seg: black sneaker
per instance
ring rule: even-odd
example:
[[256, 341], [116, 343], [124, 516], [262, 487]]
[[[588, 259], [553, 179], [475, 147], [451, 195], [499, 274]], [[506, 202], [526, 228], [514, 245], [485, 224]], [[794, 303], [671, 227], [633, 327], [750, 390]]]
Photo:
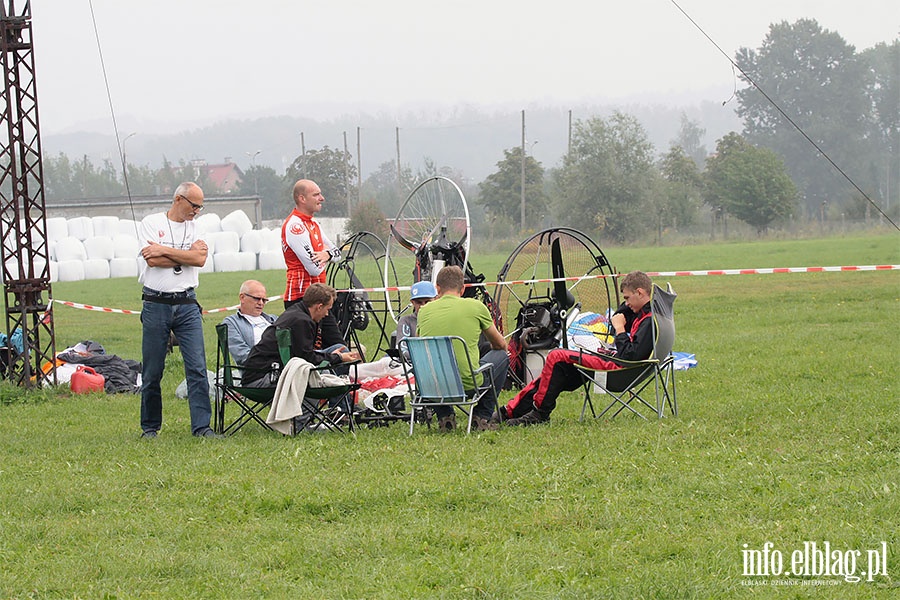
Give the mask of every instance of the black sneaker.
[[192, 434], [196, 437], [207, 438], [222, 438], [225, 437], [217, 433], [210, 428], [206, 427], [195, 432]]
[[144, 439], [152, 439], [157, 438], [158, 434], [157, 430], [147, 430], [143, 431], [140, 437]]
[[550, 421], [549, 415], [544, 414], [534, 409], [520, 417], [505, 421], [506, 425], [511, 426], [528, 426], [542, 423], [546, 423]]

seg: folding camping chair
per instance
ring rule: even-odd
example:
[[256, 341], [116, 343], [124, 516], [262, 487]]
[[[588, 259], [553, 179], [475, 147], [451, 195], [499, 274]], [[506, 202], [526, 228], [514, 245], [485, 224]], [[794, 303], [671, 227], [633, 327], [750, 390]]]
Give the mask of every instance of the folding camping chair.
[[[468, 416], [467, 433], [470, 433], [474, 411], [474, 407], [491, 388], [493, 364], [487, 363], [475, 369], [462, 337], [456, 336], [436, 336], [434, 337], [407, 337], [400, 341], [400, 350], [408, 354], [408, 361], [403, 362], [411, 399], [410, 406], [410, 435], [412, 435], [417, 414], [441, 406], [457, 407]], [[477, 388], [468, 392], [464, 388], [455, 353], [453, 340], [457, 340], [465, 353], [468, 369]], [[482, 377], [482, 384], [478, 385], [479, 377]], [[426, 419], [426, 423], [430, 426], [430, 419]]]
[[[229, 351], [227, 325], [220, 324], [216, 326], [217, 340], [217, 368], [216, 387], [219, 392], [216, 396], [213, 424], [213, 430], [224, 435], [232, 435], [251, 420], [268, 430], [275, 431], [266, 421], [262, 412], [271, 407], [277, 387], [277, 376], [273, 376], [270, 386], [261, 387], [241, 386], [240, 379], [249, 379], [252, 370], [234, 363]], [[347, 382], [337, 386], [319, 387], [308, 387], [304, 407], [311, 408], [306, 427], [339, 431], [344, 431], [339, 419], [344, 410], [333, 410], [326, 405], [330, 399], [339, 398], [348, 403], [350, 393], [358, 389], [358, 385]], [[280, 328], [275, 331], [282, 366], [291, 359], [290, 341], [290, 330]], [[240, 410], [238, 415], [226, 425], [226, 405], [229, 401]], [[320, 372], [330, 370], [328, 365], [313, 369]], [[292, 428], [290, 434], [297, 434], [296, 430]], [[351, 413], [348, 409], [346, 413], [350, 418]], [[352, 418], [349, 424], [352, 430]]]
[[[327, 384], [319, 386], [309, 385], [306, 389], [305, 396], [301, 404], [302, 411], [292, 422], [291, 434], [295, 435], [300, 432], [322, 430], [343, 432], [345, 425], [350, 432], [354, 431], [353, 404], [352, 393], [360, 388], [360, 384], [334, 377], [328, 378], [322, 375], [329, 374], [333, 375], [333, 366], [325, 362], [310, 369], [311, 379], [313, 373], [319, 374], [318, 379], [325, 379]], [[276, 328], [276, 337], [283, 365], [287, 365], [291, 355], [291, 331], [286, 328]], [[355, 367], [357, 363], [345, 363]], [[353, 376], [353, 380], [359, 379]]]
[[[604, 355], [605, 359], [612, 361], [621, 368], [608, 370], [593, 369], [581, 364], [575, 364], [583, 378], [585, 398], [581, 414], [582, 420], [588, 407], [595, 418], [600, 418], [616, 407], [611, 419], [626, 409], [641, 418], [647, 418], [642, 412], [652, 411], [659, 418], [663, 418], [666, 406], [673, 416], [677, 416], [677, 407], [672, 350], [675, 337], [673, 305], [677, 295], [669, 285], [667, 291], [654, 284], [651, 299], [653, 352], [648, 359], [640, 361], [627, 361]], [[592, 387], [596, 392], [607, 394], [612, 400], [602, 412], [596, 414], [592, 400]], [[655, 398], [650, 398], [650, 390], [655, 393]]]
[[[228, 347], [228, 328], [226, 324], [221, 323], [215, 326], [217, 338], [217, 372], [215, 386], [217, 390], [213, 419], [213, 429], [218, 433], [224, 435], [232, 435], [250, 421], [255, 421], [267, 430], [271, 430], [261, 415], [262, 411], [270, 406], [276, 389], [274, 380], [268, 387], [250, 387], [239, 384], [242, 379], [250, 379], [248, 375], [255, 374], [251, 370], [234, 362]], [[239, 414], [226, 425], [226, 405], [229, 401], [239, 409]], [[284, 361], [289, 355], [289, 348], [278, 347]]]

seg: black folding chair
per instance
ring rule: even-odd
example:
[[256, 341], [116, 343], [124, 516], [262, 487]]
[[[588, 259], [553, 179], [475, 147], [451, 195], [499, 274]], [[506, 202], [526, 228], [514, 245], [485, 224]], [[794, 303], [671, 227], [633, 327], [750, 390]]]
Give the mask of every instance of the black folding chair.
[[[617, 369], [593, 369], [581, 364], [575, 364], [583, 378], [584, 386], [584, 402], [581, 414], [583, 420], [587, 408], [595, 418], [602, 417], [614, 409], [611, 418], [626, 410], [642, 418], [647, 418], [643, 413], [654, 414], [659, 418], [663, 418], [667, 406], [672, 416], [677, 416], [677, 405], [672, 351], [675, 335], [673, 305], [677, 296], [671, 288], [665, 290], [654, 284], [651, 297], [653, 352], [648, 359], [640, 361], [628, 361], [606, 356], [602, 358], [617, 364]], [[605, 394], [611, 400], [603, 411], [596, 413], [592, 401], [592, 387], [594, 392]]]
[[[213, 430], [223, 435], [232, 435], [250, 421], [254, 421], [267, 430], [271, 430], [261, 413], [270, 406], [275, 393], [276, 381], [271, 381], [271, 386], [261, 387], [241, 386], [241, 380], [257, 379], [258, 372], [235, 363], [229, 351], [228, 342], [228, 328], [225, 323], [216, 324], [217, 346], [217, 371], [215, 387], [219, 390], [216, 395], [213, 419]], [[226, 407], [229, 402], [237, 408], [239, 413], [226, 424]], [[279, 349], [284, 360], [284, 351], [279, 345]]]

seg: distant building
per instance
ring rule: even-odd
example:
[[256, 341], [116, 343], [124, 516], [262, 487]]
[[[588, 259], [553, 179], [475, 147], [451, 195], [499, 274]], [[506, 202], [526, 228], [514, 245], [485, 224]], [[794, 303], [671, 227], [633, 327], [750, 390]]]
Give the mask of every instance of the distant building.
[[195, 168], [196, 174], [195, 180], [207, 182], [211, 185], [213, 189], [207, 191], [219, 194], [230, 194], [236, 192], [243, 176], [243, 172], [235, 163], [231, 162], [230, 157], [226, 157], [226, 162], [222, 164], [207, 164], [205, 160], [195, 160], [190, 163]]

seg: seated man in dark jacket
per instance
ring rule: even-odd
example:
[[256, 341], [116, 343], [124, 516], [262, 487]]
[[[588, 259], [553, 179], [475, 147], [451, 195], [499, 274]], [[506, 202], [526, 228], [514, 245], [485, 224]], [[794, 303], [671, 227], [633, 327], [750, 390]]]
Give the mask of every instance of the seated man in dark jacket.
[[279, 370], [284, 366], [281, 362], [276, 336], [276, 328], [285, 328], [291, 330], [291, 357], [299, 357], [314, 365], [318, 365], [324, 361], [334, 365], [360, 360], [358, 352], [329, 352], [315, 349], [315, 344], [319, 331], [319, 323], [330, 311], [336, 296], [335, 288], [319, 283], [311, 285], [306, 291], [302, 300], [292, 305], [281, 314], [273, 324], [265, 330], [260, 340], [251, 350], [244, 365], [245, 369], [243, 386], [258, 387], [276, 386]]
[[[574, 364], [581, 364], [593, 369], [614, 370], [622, 367], [616, 363], [598, 356], [565, 349], [554, 349], [549, 353], [539, 376], [522, 389], [508, 404], [500, 409], [500, 414], [495, 414], [493, 421], [504, 421], [511, 426], [525, 426], [549, 421], [550, 412], [555, 408], [557, 398], [561, 392], [578, 389], [583, 384]], [[611, 324], [615, 330], [615, 357], [629, 361], [646, 360], [653, 352], [652, 325], [650, 295], [652, 286], [650, 278], [642, 271], [633, 271], [622, 278], [620, 285], [624, 303], [611, 318]]]

